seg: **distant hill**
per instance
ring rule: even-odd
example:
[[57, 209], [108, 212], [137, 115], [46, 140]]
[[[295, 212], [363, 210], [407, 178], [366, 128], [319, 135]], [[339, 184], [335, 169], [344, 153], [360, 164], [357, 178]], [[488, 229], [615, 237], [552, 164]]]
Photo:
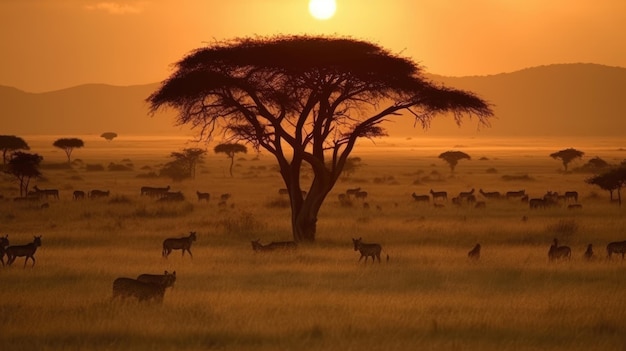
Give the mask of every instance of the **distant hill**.
[[[460, 129], [449, 117], [436, 118], [427, 134], [435, 136], [443, 135], [537, 136], [622, 136], [626, 130], [626, 68], [612, 67], [593, 64], [560, 64], [530, 68], [514, 72], [488, 76], [450, 77], [428, 75], [430, 80], [452, 87], [472, 91], [493, 104], [496, 115], [491, 127], [477, 131], [477, 122], [467, 120]], [[186, 128], [173, 126], [175, 111], [148, 116], [148, 109], [145, 99], [158, 87], [158, 83], [143, 85], [121, 87], [97, 84], [82, 85], [62, 90], [43, 93], [28, 93], [14, 88], [0, 86], [0, 114], [2, 118], [0, 134], [26, 135], [30, 134], [81, 135], [113, 131], [119, 134], [168, 135], [187, 135], [191, 132]], [[384, 125], [391, 136], [406, 136], [423, 134], [421, 127], [412, 128], [413, 120], [410, 115]]]

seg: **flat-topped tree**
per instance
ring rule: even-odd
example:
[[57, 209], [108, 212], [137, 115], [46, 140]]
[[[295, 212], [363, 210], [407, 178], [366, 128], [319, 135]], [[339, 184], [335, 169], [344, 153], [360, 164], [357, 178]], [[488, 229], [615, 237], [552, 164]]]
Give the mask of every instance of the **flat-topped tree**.
[[118, 134], [114, 132], [107, 132], [103, 133], [99, 136], [101, 137], [107, 140], [107, 141], [111, 141], [118, 136]]
[[233, 172], [234, 158], [237, 153], [247, 153], [247, 148], [243, 145], [235, 143], [223, 143], [225, 144], [220, 144], [215, 147], [214, 150], [215, 153], [223, 153], [227, 155], [227, 157], [231, 159], [229, 170], [230, 176], [233, 177]]
[[[178, 109], [177, 125], [189, 124], [199, 130], [199, 139], [210, 140], [214, 133], [222, 133], [228, 142], [247, 142], [274, 155], [290, 197], [292, 230], [295, 241], [315, 241], [318, 213], [326, 197], [339, 178], [357, 139], [386, 136], [382, 123], [393, 118], [406, 118], [402, 113], [408, 113], [426, 129], [434, 115], [451, 112], [458, 124], [464, 116], [476, 116], [481, 124], [486, 124], [492, 112], [488, 104], [472, 93], [445, 87], [428, 81], [417, 64], [407, 58], [395, 55], [375, 44], [355, 39], [320, 36], [277, 36], [234, 39], [194, 50], [176, 64], [174, 73], [147, 99], [153, 113], [163, 107]], [[311, 178], [301, 177], [305, 164], [314, 173]], [[306, 198], [301, 192], [307, 187]]]
[[7, 165], [6, 164], [8, 159], [9, 159], [10, 153], [19, 150], [30, 150], [28, 144], [20, 137], [12, 135], [0, 135], [0, 149], [2, 150], [3, 160], [3, 164]]
[[567, 172], [569, 163], [573, 161], [574, 159], [581, 158], [584, 154], [584, 152], [578, 150], [573, 148], [569, 148], [567, 149], [561, 150], [557, 152], [550, 154], [550, 157], [561, 160], [563, 164], [565, 172]]
[[39, 166], [44, 157], [37, 154], [33, 154], [17, 151], [11, 157], [6, 166], [5, 173], [14, 176], [20, 185], [20, 196], [23, 197], [27, 196], [29, 184], [31, 179], [41, 176], [39, 169]]
[[439, 155], [438, 158], [442, 159], [447, 162], [451, 170], [451, 173], [454, 173], [455, 169], [457, 165], [460, 160], [465, 159], [469, 160], [471, 159], [470, 155], [467, 154], [461, 151], [448, 151]]
[[55, 141], [52, 145], [58, 148], [63, 149], [67, 156], [68, 163], [71, 163], [71, 154], [75, 148], [80, 148], [84, 146], [84, 142], [80, 139], [76, 138], [60, 138]]

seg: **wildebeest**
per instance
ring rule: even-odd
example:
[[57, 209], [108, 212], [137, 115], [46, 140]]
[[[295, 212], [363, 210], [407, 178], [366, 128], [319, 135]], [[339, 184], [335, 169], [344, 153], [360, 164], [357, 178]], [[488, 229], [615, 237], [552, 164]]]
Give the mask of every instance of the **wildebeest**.
[[164, 285], [140, 281], [130, 278], [121, 277], [114, 280], [113, 285], [113, 294], [112, 299], [118, 298], [123, 299], [128, 297], [135, 298], [139, 301], [148, 301], [153, 300], [159, 303], [163, 301], [166, 286]]
[[[359, 251], [361, 255], [359, 261], [359, 263], [364, 256], [365, 258], [365, 262], [367, 262], [368, 257], [372, 257], [372, 261], [374, 264], [376, 257], [380, 263], [381, 261], [380, 256], [382, 249], [382, 245], [375, 243], [363, 243], [361, 238], [356, 239], [352, 238], [353, 243], [354, 247], [354, 251]], [[387, 254], [387, 261], [389, 260], [389, 256]]]
[[558, 244], [558, 240], [555, 238], [552, 245], [550, 247], [548, 254], [549, 260], [552, 261], [562, 258], [570, 259], [571, 257], [571, 251], [570, 247], [566, 246], [559, 246]]
[[474, 247], [473, 249], [468, 252], [468, 258], [476, 260], [480, 258], [481, 245], [478, 242]]
[[39, 236], [34, 236], [33, 242], [25, 245], [10, 246], [5, 250], [7, 257], [7, 263], [10, 267], [17, 257], [25, 257], [24, 268], [29, 258], [32, 260], [32, 268], [35, 264], [35, 260], [34, 255], [37, 249], [37, 247], [41, 246], [41, 235]]
[[411, 195], [416, 202], [429, 202], [430, 200], [430, 196], [428, 195], [417, 195], [414, 191]]
[[594, 254], [593, 252], [593, 248], [592, 244], [588, 244], [587, 248], [583, 256], [586, 260], [590, 260], [592, 259]]
[[89, 198], [94, 199], [100, 198], [107, 197], [109, 196], [110, 192], [109, 190], [106, 191], [94, 189], [89, 192]]
[[621, 253], [623, 260], [626, 253], [626, 241], [621, 241], [619, 242], [610, 242], [607, 246], [607, 257], [610, 259], [613, 253], [619, 254]]
[[137, 281], [156, 284], [164, 286], [165, 288], [173, 286], [176, 280], [176, 272], [168, 273], [168, 271], [164, 271], [164, 274], [142, 274], [137, 277]]
[[208, 202], [210, 199], [210, 193], [197, 191], [196, 192], [198, 199], [198, 201], [200, 201], [204, 200]]
[[264, 252], [280, 250], [293, 250], [297, 248], [297, 243], [293, 241], [272, 242], [268, 244], [264, 245], [260, 243], [260, 239], [251, 241], [252, 249], [256, 252]]
[[85, 192], [80, 190], [75, 190], [73, 193], [73, 199], [75, 200], [84, 199], [85, 197]]
[[163, 241], [163, 245], [162, 256], [164, 257], [168, 257], [172, 250], [182, 250], [182, 255], [183, 257], [186, 250], [192, 258], [193, 257], [190, 248], [193, 242], [196, 241], [196, 232], [190, 232], [189, 236], [185, 237], [177, 238], [168, 238]]
[[4, 257], [6, 249], [9, 245], [8, 234], [3, 237], [0, 237], [0, 261], [4, 267], [5, 264], [4, 259]]
[[433, 191], [431, 188], [430, 193], [432, 195], [433, 201], [436, 201], [438, 199], [446, 200], [447, 202], [447, 192], [445, 191]]
[[40, 197], [45, 196], [46, 198], [51, 197], [56, 198], [54, 199], [59, 199], [59, 190], [57, 189], [39, 189], [37, 185], [36, 184], [33, 188], [35, 191], [39, 196]]

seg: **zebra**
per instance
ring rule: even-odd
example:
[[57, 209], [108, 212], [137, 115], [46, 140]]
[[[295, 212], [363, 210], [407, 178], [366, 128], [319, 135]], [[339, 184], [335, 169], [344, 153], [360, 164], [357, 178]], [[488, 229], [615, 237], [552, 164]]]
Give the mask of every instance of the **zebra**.
[[166, 286], [161, 284], [157, 284], [149, 282], [145, 282], [133, 279], [131, 278], [121, 277], [114, 280], [113, 285], [113, 293], [112, 300], [118, 298], [123, 299], [129, 297], [135, 298], [139, 301], [148, 301], [153, 300], [159, 303], [163, 301]]
[[109, 190], [105, 191], [99, 190], [91, 190], [89, 193], [89, 198], [94, 199], [98, 198], [107, 197], [109, 196], [110, 192]]
[[480, 257], [481, 246], [478, 242], [473, 249], [468, 252], [468, 258], [476, 260], [478, 260]]
[[59, 199], [59, 190], [57, 189], [39, 189], [37, 185], [36, 184], [33, 188], [39, 197], [45, 196], [46, 198], [51, 197], [56, 198], [54, 199]]
[[551, 245], [548, 254], [549, 260], [552, 261], [562, 258], [570, 259], [571, 257], [571, 251], [570, 247], [566, 246], [558, 246], [558, 241], [555, 237], [553, 245]]
[[592, 244], [588, 244], [587, 248], [583, 256], [586, 260], [590, 260], [593, 259], [593, 255], [594, 255], [593, 251], [593, 247]]
[[5, 265], [4, 258], [6, 250], [6, 249], [9, 245], [8, 234], [3, 237], [0, 237], [0, 261], [2, 264], [3, 267]]
[[258, 252], [263, 252], [279, 250], [293, 250], [297, 248], [297, 243], [293, 241], [272, 242], [266, 245], [261, 244], [259, 239], [251, 241], [253, 251]]
[[[372, 262], [374, 263], [377, 257], [379, 264], [381, 261], [380, 256], [382, 249], [382, 245], [375, 243], [363, 243], [361, 238], [356, 239], [352, 238], [353, 243], [354, 247], [354, 251], [359, 251], [361, 255], [359, 261], [359, 263], [364, 256], [366, 264], [368, 257], [372, 257]], [[389, 255], [387, 255], [387, 261], [389, 261]]]
[[578, 202], [578, 192], [576, 191], [566, 191], [564, 195], [566, 201], [573, 198], [574, 202]]
[[198, 199], [198, 201], [200, 201], [204, 200], [208, 202], [210, 199], [210, 193], [205, 192], [201, 192], [197, 191], [196, 192]]
[[173, 286], [176, 280], [176, 272], [168, 273], [168, 271], [164, 271], [164, 274], [142, 274], [137, 277], [137, 281], [156, 284], [164, 286], [165, 288]]
[[428, 195], [417, 195], [414, 191], [411, 195], [416, 202], [429, 202], [430, 200], [430, 196]]
[[172, 250], [182, 250], [182, 255], [183, 257], [186, 250], [192, 258], [193, 257], [190, 248], [193, 242], [196, 241], [196, 232], [190, 232], [190, 235], [186, 237], [176, 238], [168, 238], [163, 241], [163, 245], [162, 256], [166, 258], [168, 257]]
[[75, 190], [73, 193], [73, 200], [85, 199], [85, 192], [80, 190]]
[[34, 255], [37, 249], [37, 247], [41, 246], [41, 235], [39, 236], [34, 236], [33, 242], [25, 245], [13, 246], [9, 246], [5, 251], [8, 259], [7, 263], [10, 267], [17, 257], [26, 257], [24, 264], [24, 269], [26, 266], [26, 264], [29, 258], [32, 260], [32, 268], [35, 264], [35, 260]]
[[433, 197], [433, 201], [435, 201], [439, 198], [443, 199], [443, 200], [447, 201], [447, 192], [445, 191], [433, 191], [431, 188], [430, 193]]
[[621, 241], [619, 242], [610, 242], [607, 246], [606, 251], [607, 249], [607, 258], [609, 258], [610, 259], [613, 253], [617, 253], [615, 254], [621, 253], [623, 260], [626, 253], [626, 241]]

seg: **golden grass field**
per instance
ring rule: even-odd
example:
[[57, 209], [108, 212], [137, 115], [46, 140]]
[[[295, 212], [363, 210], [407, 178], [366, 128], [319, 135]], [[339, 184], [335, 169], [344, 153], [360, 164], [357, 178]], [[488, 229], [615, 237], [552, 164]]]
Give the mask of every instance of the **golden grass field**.
[[[250, 241], [290, 240], [289, 209], [276, 205], [282, 185], [270, 154], [250, 152], [237, 158], [234, 178], [228, 176], [228, 158], [209, 152], [195, 179], [173, 184], [169, 179], [140, 179], [136, 175], [158, 170], [172, 151], [199, 146], [180, 138], [121, 137], [111, 142], [87, 135], [84, 148], [75, 150], [72, 157], [86, 164], [132, 164], [132, 171], [88, 171], [77, 165], [70, 170], [42, 167], [45, 179], [32, 182], [42, 188], [60, 188], [61, 200], [47, 200], [51, 207], [40, 209], [40, 203], [17, 203], [10, 200], [17, 195], [17, 183], [3, 176], [0, 185], [0, 235], [8, 234], [12, 245], [27, 244], [34, 235], [42, 235], [42, 246], [36, 251], [36, 266], [23, 268], [24, 258], [18, 258], [12, 267], [0, 267], [0, 350], [571, 350], [626, 350], [626, 263], [619, 258], [605, 260], [607, 242], [626, 239], [626, 210], [608, 202], [608, 193], [584, 183], [589, 174], [559, 172], [563, 165], [548, 154], [571, 146], [615, 164], [626, 158], [619, 140], [533, 140], [429, 139], [424, 136], [403, 140], [384, 139], [359, 145], [352, 154], [362, 158], [363, 167], [336, 185], [319, 215], [317, 242], [292, 252], [253, 254]], [[488, 201], [485, 210], [446, 204], [444, 209], [414, 202], [410, 193], [427, 194], [430, 189], [447, 191], [451, 196], [473, 188], [501, 192], [524, 189], [534, 198], [548, 191], [578, 190], [583, 209], [576, 211], [559, 208], [531, 210], [519, 201]], [[165, 270], [177, 272], [177, 284], [166, 292], [163, 304], [111, 301], [113, 279], [124, 276], [133, 278], [142, 273], [161, 273]], [[381, 243], [389, 262], [363, 264], [353, 249], [351, 237]], [[193, 259], [175, 250], [168, 259], [161, 258], [161, 243], [165, 238], [184, 236], [195, 230], [199, 239], [192, 245]], [[44, 156], [44, 164], [63, 163], [66, 155], [50, 146], [56, 137], [24, 137], [32, 151]], [[141, 185], [166, 186], [187, 196], [183, 203], [163, 204], [139, 195]], [[368, 192], [369, 210], [356, 201], [351, 209], [339, 206], [336, 195], [359, 185]], [[549, 263], [547, 251], [554, 237], [572, 248], [572, 260]], [[472, 161], [460, 160], [454, 178], [438, 155], [454, 148], [472, 155]], [[111, 190], [109, 199], [72, 201], [72, 191]], [[467, 252], [478, 242], [483, 248], [479, 262], [468, 261]], [[593, 243], [596, 259], [589, 263], [581, 257], [588, 243]], [[216, 198], [223, 193], [232, 193], [227, 209], [219, 209]], [[196, 190], [211, 192], [212, 199], [207, 203], [196, 201]], [[505, 176], [527, 175], [531, 179], [503, 180]], [[572, 163], [571, 168], [582, 165], [585, 160]]]

